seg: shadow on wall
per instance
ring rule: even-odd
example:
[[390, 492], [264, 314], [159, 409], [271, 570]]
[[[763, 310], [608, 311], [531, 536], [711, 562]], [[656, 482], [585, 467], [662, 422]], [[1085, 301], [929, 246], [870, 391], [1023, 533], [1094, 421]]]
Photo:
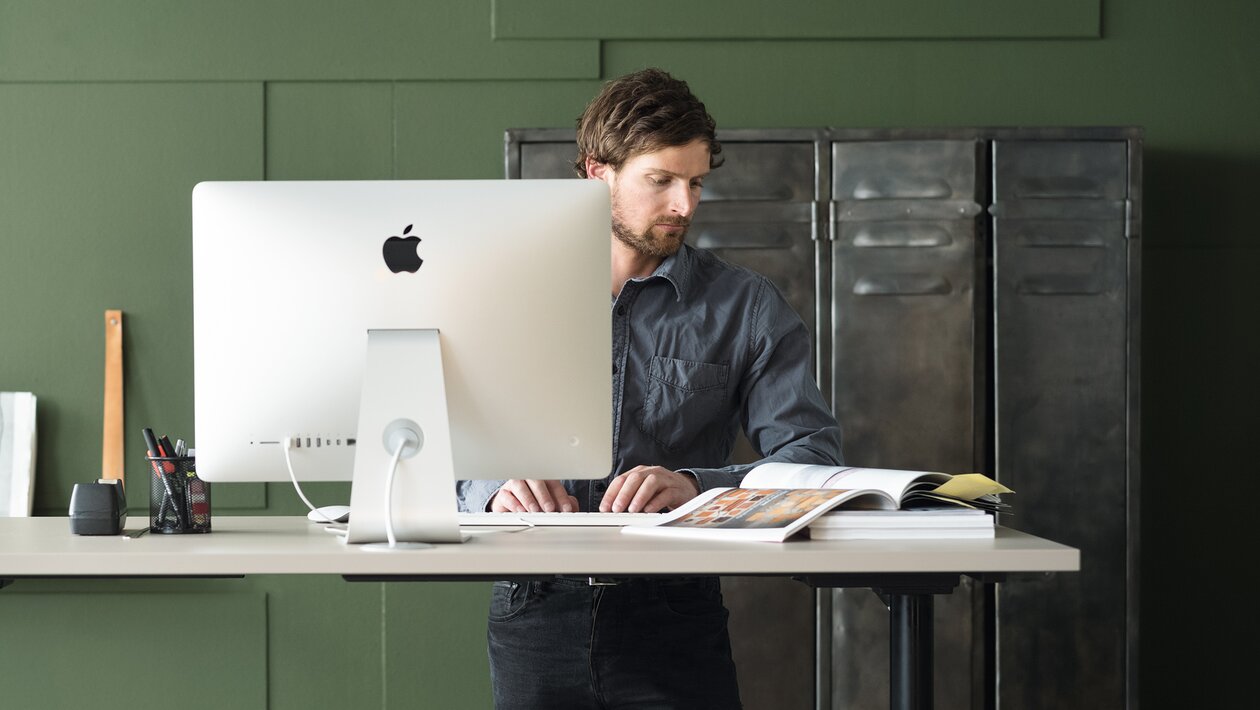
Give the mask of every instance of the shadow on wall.
[[[1197, 653], [1192, 649], [1223, 648], [1245, 629], [1256, 627], [1258, 615], [1246, 594], [1248, 569], [1237, 561], [1253, 557], [1254, 525], [1250, 504], [1237, 500], [1254, 479], [1260, 389], [1260, 242], [1255, 175], [1260, 174], [1260, 157], [1211, 155], [1150, 150], [1145, 152], [1142, 315], [1142, 585], [1142, 686], [1145, 698], [1164, 706], [1229, 707], [1244, 693], [1240, 680], [1252, 673], [1239, 656]], [[1230, 610], [1202, 615], [1188, 610]], [[1192, 685], [1178, 679], [1197, 678]]]

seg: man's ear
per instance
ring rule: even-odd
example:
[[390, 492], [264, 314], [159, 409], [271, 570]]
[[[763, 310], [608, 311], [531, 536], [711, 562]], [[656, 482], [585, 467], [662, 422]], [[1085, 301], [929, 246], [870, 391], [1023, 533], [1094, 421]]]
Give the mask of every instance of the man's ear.
[[587, 155], [584, 163], [588, 179], [597, 179], [607, 182], [609, 175], [612, 171], [611, 167], [604, 163], [599, 162]]

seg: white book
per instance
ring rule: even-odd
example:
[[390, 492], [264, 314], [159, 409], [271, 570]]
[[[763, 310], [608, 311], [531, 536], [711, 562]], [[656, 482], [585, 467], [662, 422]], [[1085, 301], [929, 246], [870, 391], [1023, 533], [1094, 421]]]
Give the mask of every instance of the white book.
[[993, 515], [979, 509], [963, 508], [933, 508], [929, 509], [894, 510], [833, 510], [811, 522], [811, 529], [826, 528], [992, 528], [995, 523]]
[[0, 392], [0, 517], [25, 517], [31, 515], [33, 502], [33, 480], [35, 472], [36, 432], [36, 396], [28, 392]]
[[873, 540], [920, 539], [941, 540], [964, 539], [983, 539], [996, 537], [996, 528], [991, 525], [987, 527], [901, 528], [820, 528], [810, 527], [809, 532], [810, 539], [845, 540]]

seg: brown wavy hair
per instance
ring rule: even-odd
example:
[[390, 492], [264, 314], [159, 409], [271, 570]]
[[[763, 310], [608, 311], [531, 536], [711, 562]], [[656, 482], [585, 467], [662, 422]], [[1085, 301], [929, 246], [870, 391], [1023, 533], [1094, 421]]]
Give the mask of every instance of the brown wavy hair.
[[585, 163], [588, 157], [618, 170], [632, 157], [669, 147], [682, 146], [700, 138], [708, 142], [711, 169], [722, 165], [721, 146], [715, 136], [716, 124], [701, 101], [692, 94], [686, 82], [676, 79], [660, 68], [648, 68], [605, 83], [600, 93], [587, 106], [577, 122], [578, 156], [574, 164], [579, 177], [587, 178]]

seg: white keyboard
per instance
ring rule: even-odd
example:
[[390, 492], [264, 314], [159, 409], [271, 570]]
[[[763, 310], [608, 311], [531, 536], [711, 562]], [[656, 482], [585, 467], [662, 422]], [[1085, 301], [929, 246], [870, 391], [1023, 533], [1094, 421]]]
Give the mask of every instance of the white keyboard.
[[653, 524], [662, 519], [663, 513], [610, 513], [596, 512], [516, 513], [494, 512], [492, 513], [460, 513], [458, 517], [460, 526], [518, 526], [522, 525], [545, 526], [587, 526], [616, 527], [643, 524]]

